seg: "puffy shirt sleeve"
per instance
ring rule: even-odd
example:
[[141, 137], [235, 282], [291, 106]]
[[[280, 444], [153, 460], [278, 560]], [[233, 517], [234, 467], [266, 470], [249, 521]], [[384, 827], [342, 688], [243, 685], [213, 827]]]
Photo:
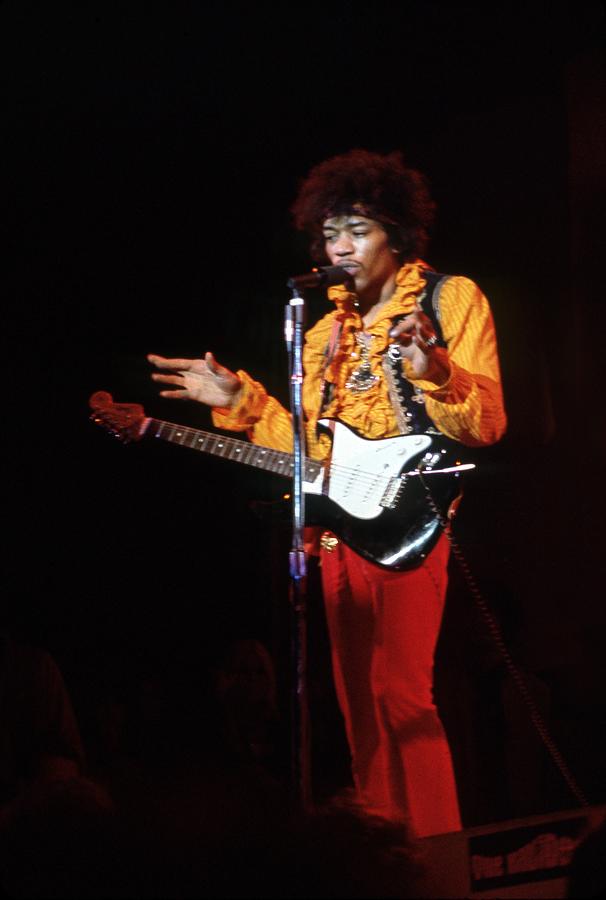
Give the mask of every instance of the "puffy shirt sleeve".
[[[244, 431], [253, 443], [286, 452], [293, 452], [292, 420], [290, 412], [285, 409], [277, 399], [269, 395], [262, 384], [254, 380], [242, 369], [237, 374], [242, 384], [242, 391], [238, 404], [230, 409], [213, 408], [212, 413], [213, 424], [220, 429], [234, 431]], [[305, 377], [303, 388], [303, 399], [306, 415], [306, 455], [316, 458], [324, 458], [329, 451], [330, 443], [324, 436], [316, 434], [316, 423], [319, 409], [323, 367], [327, 341], [332, 329], [334, 314], [329, 314], [317, 323], [306, 333], [303, 354]]]
[[448, 436], [469, 446], [493, 445], [504, 434], [507, 422], [503, 399], [495, 328], [488, 301], [478, 286], [468, 278], [455, 276], [444, 283], [440, 296], [440, 323], [448, 349], [438, 348], [434, 351], [438, 370], [447, 376], [440, 383], [413, 376], [406, 362], [405, 376], [425, 392], [427, 411], [439, 430]]
[[213, 408], [212, 413], [213, 424], [218, 428], [231, 431], [246, 431], [248, 438], [256, 444], [291, 453], [293, 446], [292, 427], [290, 413], [274, 398], [270, 396], [262, 384], [253, 380], [244, 370], [239, 370], [237, 374], [242, 384], [243, 389], [238, 404], [229, 409]]

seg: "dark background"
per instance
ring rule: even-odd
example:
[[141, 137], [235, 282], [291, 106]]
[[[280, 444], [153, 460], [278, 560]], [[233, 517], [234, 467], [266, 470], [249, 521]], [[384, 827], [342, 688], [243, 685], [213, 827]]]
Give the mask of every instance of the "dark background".
[[[257, 636], [273, 651], [283, 694], [288, 694], [288, 524], [274, 522], [282, 486], [263, 475], [166, 445], [121, 445], [88, 421], [88, 396], [107, 389], [119, 400], [143, 403], [149, 414], [204, 428], [211, 425], [205, 409], [159, 399], [144, 355], [196, 356], [211, 348], [226, 366], [248, 370], [289, 403], [282, 326], [287, 278], [311, 267], [305, 240], [290, 226], [289, 209], [300, 179], [320, 160], [358, 146], [381, 152], [397, 149], [428, 176], [439, 212], [428, 259], [438, 271], [466, 274], [490, 297], [498, 332], [510, 430], [500, 445], [478, 452], [456, 533], [481, 591], [501, 622], [511, 651], [535, 687], [558, 745], [591, 803], [604, 802], [602, 508], [604, 429], [601, 419], [602, 241], [604, 115], [603, 12], [599, 3], [549, 4], [386, 3], [360, 7], [225, 3], [35, 4], [20, 1], [0, 7], [0, 55], [3, 72], [5, 259], [3, 389], [7, 452], [3, 574], [6, 619], [19, 633], [51, 650], [61, 666], [84, 721], [92, 698], [146, 672], [182, 672], [201, 679], [220, 646], [237, 636]], [[577, 804], [540, 746], [459, 572], [453, 573], [439, 666], [439, 694], [458, 766], [466, 825]], [[316, 579], [311, 579], [313, 693], [318, 707], [319, 765], [330, 769], [343, 751], [332, 717]], [[308, 314], [312, 321], [327, 309], [323, 298], [309, 295]]]

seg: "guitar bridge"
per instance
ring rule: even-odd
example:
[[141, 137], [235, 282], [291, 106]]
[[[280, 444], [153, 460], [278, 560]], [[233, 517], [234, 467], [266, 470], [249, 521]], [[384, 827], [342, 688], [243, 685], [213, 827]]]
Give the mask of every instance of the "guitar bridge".
[[390, 479], [379, 505], [385, 508], [395, 509], [407, 480], [407, 476], [397, 476]]

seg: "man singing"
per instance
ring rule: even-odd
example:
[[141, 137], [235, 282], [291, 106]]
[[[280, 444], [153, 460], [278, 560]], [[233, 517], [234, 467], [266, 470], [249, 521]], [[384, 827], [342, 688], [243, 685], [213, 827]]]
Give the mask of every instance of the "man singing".
[[[295, 225], [310, 235], [314, 261], [343, 267], [354, 282], [327, 290], [332, 309], [306, 333], [303, 382], [307, 454], [321, 460], [330, 454], [330, 439], [316, 428], [319, 417], [335, 417], [371, 440], [407, 433], [437, 432], [470, 447], [488, 446], [500, 439], [506, 427], [494, 325], [487, 299], [476, 284], [464, 276], [439, 275], [422, 259], [435, 209], [422, 174], [406, 166], [400, 153], [383, 154], [354, 150], [316, 165], [302, 184], [292, 209]], [[356, 799], [362, 810], [408, 826], [417, 837], [459, 830], [461, 825], [450, 751], [433, 699], [433, 663], [447, 589], [448, 536], [445, 532], [420, 566], [404, 572], [385, 569], [361, 557], [330, 533], [319, 537], [323, 589], [336, 690], [351, 753]], [[254, 443], [290, 452], [293, 445], [291, 415], [243, 370], [233, 374], [207, 353], [203, 359], [168, 359], [150, 354], [154, 380], [172, 387], [161, 392], [162, 397], [196, 400], [213, 408], [213, 422], [217, 428], [246, 432]], [[395, 373], [389, 379], [385, 365], [386, 352], [396, 344]]]

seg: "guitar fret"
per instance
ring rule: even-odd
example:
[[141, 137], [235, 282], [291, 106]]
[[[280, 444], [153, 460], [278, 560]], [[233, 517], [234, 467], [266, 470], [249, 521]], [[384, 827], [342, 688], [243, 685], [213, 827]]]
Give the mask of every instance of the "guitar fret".
[[278, 453], [274, 452], [271, 456], [271, 461], [270, 466], [271, 470], [275, 472], [279, 472], [280, 462], [280, 458]]
[[232, 443], [232, 449], [230, 453], [230, 459], [237, 461], [240, 461], [242, 458], [242, 451], [243, 447], [242, 442], [234, 440]]
[[284, 466], [288, 464], [288, 459], [282, 455], [277, 457], [277, 462], [275, 471], [280, 472], [280, 474], [283, 474]]
[[269, 468], [268, 461], [268, 452], [264, 449], [259, 449], [256, 447], [254, 447], [254, 459], [250, 461], [254, 465], [260, 468], [267, 469]]
[[321, 467], [318, 463], [307, 460], [306, 463], [304, 473], [304, 478], [306, 481], [313, 482], [316, 478], [319, 472]]

